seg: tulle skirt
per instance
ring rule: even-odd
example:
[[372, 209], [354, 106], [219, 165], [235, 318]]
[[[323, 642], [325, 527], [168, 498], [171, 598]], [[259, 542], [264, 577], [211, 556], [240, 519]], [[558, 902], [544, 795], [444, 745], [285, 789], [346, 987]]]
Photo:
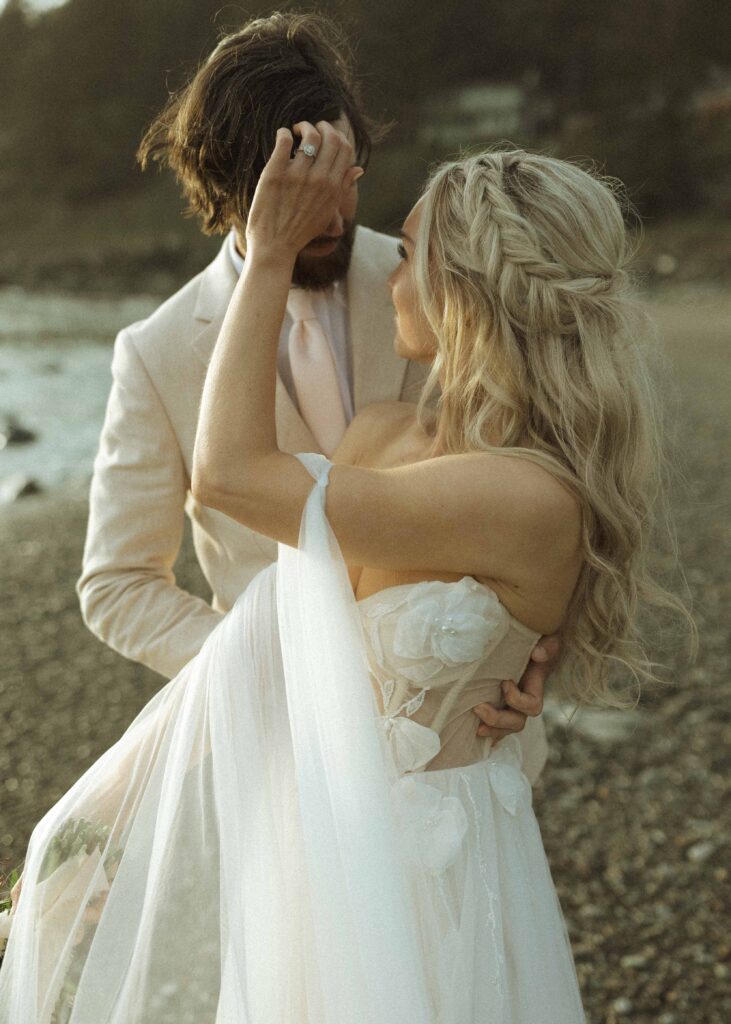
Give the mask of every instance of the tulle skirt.
[[530, 785], [520, 769], [520, 744], [506, 739], [482, 762], [463, 768], [398, 775], [379, 718], [363, 652], [360, 622], [346, 570], [323, 513], [327, 460], [306, 454], [312, 468], [325, 470], [306, 506], [298, 550], [280, 545], [278, 561], [257, 575], [186, 667], [156, 693], [123, 734], [37, 823], [28, 846], [20, 894], [0, 975], [0, 1024], [584, 1024], [566, 931], [531, 805]]
[[[318, 963], [296, 793], [288, 783], [286, 742], [270, 761], [270, 784], [278, 799], [257, 808], [277, 840], [268, 851], [253, 849], [217, 812], [214, 759], [205, 753], [194, 772], [178, 779], [175, 814], [161, 821], [161, 796], [171, 777], [177, 716], [207, 717], [206, 689], [192, 668], [155, 696], [128, 730], [127, 741], [156, 717], [168, 718], [167, 734], [137, 746], [134, 773], [143, 781], [133, 821], [118, 845], [102, 838], [94, 848], [83, 847], [30, 892], [34, 848], [48, 849], [52, 824], [65, 816], [53, 810], [37, 826], [30, 843], [24, 900], [35, 899], [40, 907], [28, 944], [38, 944], [35, 961], [20, 955], [18, 933], [0, 975], [0, 1020], [5, 1024], [100, 1024], [107, 1021], [131, 1024], [220, 1024], [235, 1020], [251, 1024], [319, 1024], [322, 994], [318, 980], [321, 971], [333, 979], [342, 963]], [[407, 874], [424, 964], [430, 1017], [434, 1024], [576, 1024], [585, 1020], [569, 940], [532, 807], [529, 783], [522, 773], [516, 786], [520, 749], [505, 739], [486, 761], [463, 767], [404, 776], [408, 799], [418, 806], [420, 792], [458, 803], [464, 815], [456, 844], [432, 833], [428, 822], [415, 837]], [[222, 855], [229, 845], [239, 850], [231, 866], [241, 901], [223, 906]], [[248, 752], [234, 747], [225, 771], [231, 787], [250, 762]], [[164, 889], [155, 891], [155, 861], [168, 859]], [[227, 985], [235, 989], [236, 1012], [224, 1010]], [[10, 1007], [13, 981], [21, 991], [17, 1016]], [[146, 904], [156, 907], [144, 933], [141, 928]], [[90, 782], [114, 748], [87, 772]], [[239, 962], [222, 956], [225, 950], [242, 952]], [[110, 901], [116, 885], [125, 898]], [[34, 981], [39, 1000], [31, 999], [30, 980]], [[502, 791], [494, 778], [502, 771]], [[143, 959], [145, 971], [133, 970]]]
[[429, 969], [429, 988], [434, 1022], [441, 1024], [562, 1024], [585, 1021], [568, 933], [532, 808], [529, 780], [519, 772], [520, 746], [506, 737], [486, 760], [464, 767], [414, 774], [413, 786], [436, 788], [444, 801], [454, 799], [465, 812], [466, 827], [455, 856], [446, 867], [413, 863], [410, 884], [419, 913], [419, 931]]

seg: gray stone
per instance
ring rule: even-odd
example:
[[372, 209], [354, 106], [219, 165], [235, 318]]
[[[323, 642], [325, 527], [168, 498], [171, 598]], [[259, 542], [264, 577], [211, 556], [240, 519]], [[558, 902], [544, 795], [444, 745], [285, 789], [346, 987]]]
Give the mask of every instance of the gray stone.
[[32, 430], [23, 426], [13, 414], [0, 415], [0, 449], [13, 445], [31, 443], [37, 439], [37, 434]]
[[689, 847], [686, 852], [687, 859], [693, 863], [699, 863], [705, 861], [714, 851], [716, 847], [714, 842], [709, 841], [702, 841]]
[[17, 473], [9, 476], [0, 482], [0, 505], [6, 504], [10, 504], [20, 498], [30, 495], [41, 493], [42, 489], [39, 483], [33, 478], [21, 473]]

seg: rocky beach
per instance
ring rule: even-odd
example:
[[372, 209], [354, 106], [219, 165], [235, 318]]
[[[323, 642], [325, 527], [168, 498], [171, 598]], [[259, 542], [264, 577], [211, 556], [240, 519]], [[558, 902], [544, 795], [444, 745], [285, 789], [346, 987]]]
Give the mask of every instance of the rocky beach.
[[[674, 443], [672, 500], [682, 565], [700, 635], [700, 655], [689, 665], [669, 630], [655, 652], [668, 685], [646, 690], [636, 712], [582, 712], [569, 723], [564, 705], [552, 694], [546, 710], [551, 759], [534, 791], [534, 803], [571, 938], [589, 1024], [726, 1024], [731, 1018], [731, 801], [729, 797], [729, 750], [731, 746], [731, 667], [728, 564], [731, 502], [728, 462], [731, 440], [730, 299], [718, 285], [661, 286], [647, 296], [665, 363], [669, 431]], [[110, 379], [111, 341], [117, 328], [149, 312], [157, 302], [150, 295], [122, 300], [39, 298], [47, 307], [24, 305], [23, 293], [11, 290], [0, 297], [0, 413], [11, 415], [36, 438], [0, 446], [0, 482], [25, 475], [38, 489], [0, 506], [0, 703], [4, 731], [0, 748], [0, 872], [21, 863], [33, 825], [119, 736], [165, 680], [104, 646], [84, 628], [74, 588], [80, 569], [87, 515], [88, 481]], [[179, 585], [207, 598], [211, 595], [195, 561], [187, 525], [175, 572]]]

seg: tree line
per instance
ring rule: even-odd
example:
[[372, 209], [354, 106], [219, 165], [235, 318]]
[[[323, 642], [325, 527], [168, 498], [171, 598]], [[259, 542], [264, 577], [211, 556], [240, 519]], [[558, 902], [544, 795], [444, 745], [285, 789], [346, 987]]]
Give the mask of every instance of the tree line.
[[[549, 141], [558, 154], [595, 156], [627, 183], [641, 211], [659, 215], [695, 209], [714, 200], [706, 183], [721, 176], [730, 152], [728, 110], [704, 112], [697, 96], [728, 73], [729, 23], [718, 0], [523, 0], [460, 0], [457, 5], [435, 0], [322, 0], [317, 8], [341, 21], [353, 40], [362, 87], [371, 113], [397, 123], [384, 147], [416, 145], [417, 128], [429, 115], [428, 99], [448, 89], [475, 82], [537, 81], [540, 95], [550, 101], [553, 118]], [[143, 187], [133, 156], [142, 131], [171, 89], [179, 85], [211, 49], [220, 33], [255, 15], [302, 5], [256, 3], [245, 8], [210, 0], [76, 0], [37, 15], [20, 0], [8, 0], [0, 15], [0, 189], [4, 196], [37, 192], [69, 202], [81, 202]], [[522, 141], [542, 145], [540, 138]]]

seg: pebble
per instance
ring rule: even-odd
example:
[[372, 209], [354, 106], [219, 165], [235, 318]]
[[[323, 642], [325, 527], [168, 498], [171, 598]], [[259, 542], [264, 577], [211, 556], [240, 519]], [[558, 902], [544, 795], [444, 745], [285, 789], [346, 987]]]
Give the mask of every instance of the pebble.
[[708, 841], [704, 841], [695, 844], [689, 847], [686, 852], [687, 859], [693, 863], [700, 863], [706, 860], [714, 851], [716, 847], [715, 843]]
[[569, 730], [574, 730], [578, 733], [592, 740], [611, 743], [627, 738], [633, 734], [646, 714], [644, 710], [618, 711], [601, 709], [583, 708], [569, 719], [574, 706], [547, 696], [544, 708], [544, 718]]
[[34, 478], [22, 473], [16, 473], [10, 475], [0, 482], [0, 505], [10, 504], [23, 497], [40, 493], [42, 490], [40, 483]]
[[37, 434], [32, 430], [21, 425], [17, 418], [12, 414], [6, 414], [0, 418], [0, 450], [10, 445], [31, 443], [37, 439]]
[[620, 961], [620, 966], [623, 968], [636, 968], [645, 966], [647, 962], [646, 956], [639, 954], [628, 954], [630, 955], [623, 956]]

